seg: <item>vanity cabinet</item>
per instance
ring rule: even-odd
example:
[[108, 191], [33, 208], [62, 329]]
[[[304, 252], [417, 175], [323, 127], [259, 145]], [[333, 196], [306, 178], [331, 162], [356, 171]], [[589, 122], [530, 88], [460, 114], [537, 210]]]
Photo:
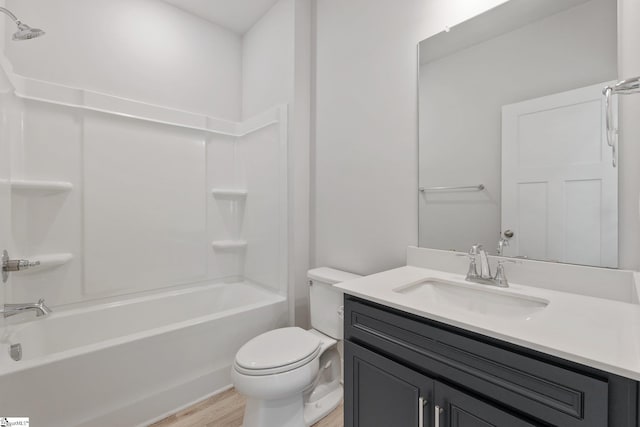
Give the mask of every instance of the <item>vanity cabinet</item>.
[[346, 295], [345, 305], [345, 427], [480, 427], [484, 426], [507, 427], [546, 426], [573, 427], [638, 427], [638, 386], [637, 382], [416, 316]]
[[352, 400], [346, 411], [351, 419], [344, 425], [362, 427], [385, 426], [402, 427], [427, 426], [458, 427], [531, 427], [535, 425], [475, 398], [457, 389], [451, 387], [350, 342], [345, 342], [345, 360], [347, 372], [352, 372], [349, 389]]

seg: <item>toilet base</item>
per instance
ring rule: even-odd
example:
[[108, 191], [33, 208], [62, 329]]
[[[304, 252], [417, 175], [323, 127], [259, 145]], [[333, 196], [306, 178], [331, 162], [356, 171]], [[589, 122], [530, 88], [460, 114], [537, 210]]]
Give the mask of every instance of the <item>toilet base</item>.
[[309, 427], [319, 421], [336, 408], [338, 407], [343, 397], [343, 388], [340, 386], [313, 403], [303, 403], [301, 395], [279, 400], [268, 401], [257, 399], [247, 399], [244, 417], [243, 427]]
[[305, 403], [304, 408], [304, 418], [305, 426], [308, 427], [319, 421], [336, 408], [338, 407], [343, 397], [343, 388], [341, 384], [340, 386], [329, 393], [317, 401], [312, 403]]
[[248, 398], [244, 414], [243, 427], [305, 427], [302, 393], [292, 397], [276, 400], [270, 400], [254, 399]]

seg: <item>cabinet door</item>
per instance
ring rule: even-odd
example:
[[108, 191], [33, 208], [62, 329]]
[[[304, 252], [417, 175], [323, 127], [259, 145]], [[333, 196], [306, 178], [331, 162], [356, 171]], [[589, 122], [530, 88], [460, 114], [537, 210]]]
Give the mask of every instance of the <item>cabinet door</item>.
[[345, 427], [433, 427], [433, 418], [426, 415], [432, 414], [433, 380], [357, 345], [350, 342], [345, 342]]
[[435, 386], [436, 406], [434, 406], [434, 416], [436, 427], [529, 427], [538, 426], [538, 424], [534, 424], [517, 417], [503, 410], [484, 402], [474, 398], [460, 391], [435, 381]]

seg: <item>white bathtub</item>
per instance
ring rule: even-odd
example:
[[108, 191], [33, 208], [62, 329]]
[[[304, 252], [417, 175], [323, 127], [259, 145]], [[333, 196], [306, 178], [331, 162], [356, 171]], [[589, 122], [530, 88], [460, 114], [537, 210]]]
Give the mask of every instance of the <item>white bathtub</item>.
[[[46, 318], [0, 329], [0, 416], [30, 416], [31, 425], [52, 427], [87, 426], [117, 426], [121, 427], [145, 425], [229, 386], [231, 365], [236, 351], [247, 340], [265, 331], [286, 325], [286, 298], [254, 285], [244, 282], [200, 286], [87, 307], [56, 312]], [[13, 361], [9, 355], [10, 344], [22, 344], [23, 360]]]

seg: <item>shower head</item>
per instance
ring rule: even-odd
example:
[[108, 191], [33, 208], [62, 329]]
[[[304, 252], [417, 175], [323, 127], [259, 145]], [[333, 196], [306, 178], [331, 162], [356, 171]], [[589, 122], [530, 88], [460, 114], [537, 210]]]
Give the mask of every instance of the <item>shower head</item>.
[[39, 37], [45, 34], [43, 30], [36, 28], [32, 28], [29, 26], [18, 21], [17, 22], [18, 30], [12, 36], [12, 40], [17, 41], [28, 40], [34, 38]]
[[12, 40], [17, 41], [27, 40], [39, 37], [45, 34], [43, 30], [35, 28], [32, 28], [18, 20], [16, 16], [10, 11], [4, 7], [0, 7], [0, 12], [4, 13], [12, 19], [17, 26], [18, 30], [12, 35]]

